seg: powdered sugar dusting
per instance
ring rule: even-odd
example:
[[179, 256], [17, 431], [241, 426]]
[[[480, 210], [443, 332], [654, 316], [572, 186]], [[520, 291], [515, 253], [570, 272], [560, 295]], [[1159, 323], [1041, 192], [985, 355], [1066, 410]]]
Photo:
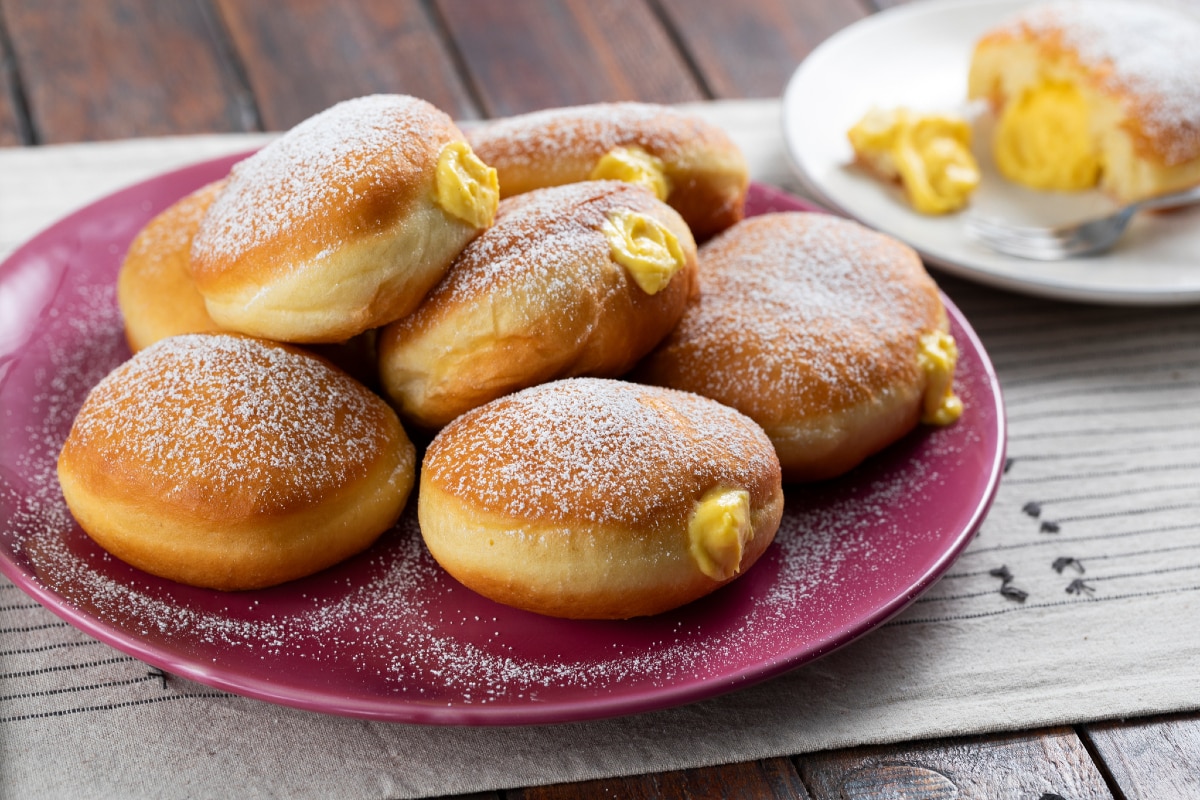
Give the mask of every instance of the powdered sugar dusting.
[[503, 200], [498, 209], [496, 223], [467, 246], [421, 309], [399, 324], [399, 330], [420, 330], [425, 319], [444, 310], [479, 303], [483, 297], [515, 317], [505, 322], [514, 331], [555, 318], [569, 318], [594, 308], [593, 295], [610, 290], [605, 275], [595, 271], [612, 265], [609, 244], [601, 229], [610, 210], [621, 207], [653, 214], [664, 208], [644, 189], [616, 181], [590, 181], [535, 191]]
[[76, 419], [69, 444], [73, 452], [110, 464], [113, 471], [169, 501], [185, 498], [221, 496], [223, 504], [239, 507], [243, 502], [265, 512], [312, 501], [349, 481], [377, 460], [386, 442], [379, 429], [388, 411], [381, 401], [344, 374], [297, 350], [247, 337], [223, 335], [184, 335], [161, 340], [117, 368], [92, 391]]
[[[706, 674], [716, 674], [759, 653], [775, 652], [781, 659], [796, 641], [810, 641], [838, 615], [837, 605], [892, 580], [896, 554], [922, 535], [920, 524], [895, 509], [930, 502], [936, 490], [937, 476], [917, 468], [863, 481], [866, 491], [831, 487], [822, 499], [791, 495], [773, 546], [751, 572], [732, 587], [652, 621], [653, 634], [633, 637], [620, 630], [640, 623], [584, 623], [542, 619], [496, 606], [459, 586], [436, 565], [421, 542], [413, 512], [377, 545], [349, 566], [297, 584], [284, 602], [270, 602], [271, 592], [226, 595], [223, 603], [195, 602], [190, 591], [144, 576], [80, 542], [59, 499], [27, 506], [16, 522], [44, 584], [98, 617], [151, 643], [176, 641], [194, 651], [215, 653], [243, 664], [260, 662], [262, 675], [319, 669], [325, 682], [382, 681], [387, 695], [425, 701], [453, 696], [453, 706], [538, 702], [544, 694], [570, 689], [606, 692], [631, 680], [645, 686], [665, 686]], [[568, 632], [611, 645], [555, 651], [554, 636]], [[532, 648], [526, 637], [536, 625], [545, 629]], [[723, 610], [730, 602], [740, 605], [735, 615]]]
[[[585, 623], [546, 619], [497, 606], [462, 588], [437, 567], [421, 543], [414, 512], [366, 553], [331, 570], [275, 589], [226, 594], [184, 587], [140, 573], [99, 550], [74, 524], [59, 491], [54, 464], [73, 418], [90, 388], [128, 356], [111, 283], [119, 254], [103, 243], [89, 246], [111, 255], [113, 274], [95, 275], [75, 264], [18, 360], [0, 365], [0, 516], [0, 539], [7, 566], [67, 616], [130, 643], [180, 674], [243, 692], [316, 707], [354, 710], [409, 721], [512, 720], [513, 710], [564, 709], [541, 719], [631, 710], [658, 696], [668, 703], [702, 681], [719, 688], [829, 646], [834, 635], [877, 604], [880, 592], [893, 593], [926, 566], [919, 553], [956, 531], [930, 519], [929, 509], [946, 500], [942, 476], [975, 465], [978, 444], [966, 423], [913, 436], [841, 481], [791, 493], [775, 543], [745, 577], [694, 604], [645, 621]], [[978, 408], [969, 384], [961, 387], [969, 408]], [[97, 252], [89, 251], [78, 261], [92, 264]], [[655, 686], [672, 689], [671, 695], [654, 695]], [[500, 716], [484, 716], [487, 705]]]
[[207, 209], [224, 185], [224, 181], [216, 181], [201, 188], [178, 201], [144, 227], [131, 244], [126, 261], [139, 261], [148, 281], [153, 275], [170, 271], [174, 273], [178, 256], [187, 253]]
[[700, 293], [668, 340], [648, 361], [648, 375], [735, 406], [759, 421], [778, 422], [779, 411], [807, 407], [834, 410], [859, 404], [894, 384], [911, 385], [920, 380], [916, 357], [919, 335], [937, 327], [942, 311], [936, 287], [913, 252], [894, 240], [845, 220], [823, 214], [781, 213], [747, 219], [700, 249]]
[[312, 256], [335, 244], [322, 220], [326, 216], [355, 218], [357, 208], [367, 217], [375, 194], [390, 194], [386, 188], [417, 175], [432, 176], [441, 147], [458, 134], [449, 117], [429, 103], [413, 97], [381, 94], [346, 100], [306, 120], [233, 168], [228, 186], [212, 205], [193, 244], [194, 260], [235, 259], [260, 246], [286, 239], [289, 251], [306, 251]]
[[576, 378], [538, 386], [501, 399], [460, 417], [444, 429], [430, 446], [423, 465], [426, 480], [491, 512], [522, 519], [628, 524], [678, 524], [690, 512], [692, 502], [715, 484], [749, 488], [757, 503], [765, 502], [771, 489], [763, 485], [778, 469], [771, 442], [755, 424], [734, 410], [697, 395], [604, 379]]
[[1163, 147], [1162, 155], [1168, 165], [1180, 164], [1200, 155], [1200, 18], [1182, 10], [1151, 2], [1129, 2], [1125, 0], [1068, 0], [1037, 6], [1018, 15], [1011, 24], [1015, 29], [1023, 28], [1040, 36], [1059, 34], [1064, 44], [1075, 50], [1084, 66], [1103, 74], [1102, 84], [1111, 90], [1131, 95], [1146, 134]]
[[617, 147], [638, 146], [665, 160], [686, 146], [692, 147], [704, 142], [717, 143], [719, 148], [729, 147], [727, 135], [714, 126], [665, 106], [627, 102], [623, 103], [605, 103], [545, 110], [498, 120], [473, 128], [467, 132], [468, 139], [482, 159], [509, 167], [527, 168], [541, 164], [553, 164], [556, 160], [584, 157], [590, 160]]

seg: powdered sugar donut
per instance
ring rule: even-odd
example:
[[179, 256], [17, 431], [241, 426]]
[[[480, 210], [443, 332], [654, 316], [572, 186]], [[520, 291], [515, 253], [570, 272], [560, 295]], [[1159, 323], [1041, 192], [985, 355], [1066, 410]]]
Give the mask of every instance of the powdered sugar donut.
[[575, 618], [625, 618], [662, 612], [706, 595], [749, 569], [772, 541], [781, 518], [783, 502], [778, 462], [769, 440], [755, 423], [736, 411], [696, 395], [606, 379], [576, 378], [545, 384], [499, 399], [464, 415], [442, 430], [429, 446], [422, 467], [418, 512], [423, 537], [435, 559], [467, 587], [500, 602], [547, 615]]
[[1002, 175], [1038, 189], [1071, 190], [1099, 186], [1124, 203], [1200, 184], [1200, 17], [1181, 6], [1125, 0], [1070, 0], [1030, 5], [984, 35], [973, 50], [968, 79], [969, 97], [988, 99], [998, 116], [993, 151]]
[[323, 360], [292, 347], [242, 336], [195, 334], [164, 339], [115, 369], [90, 392], [75, 420], [58, 460], [58, 475], [67, 504], [84, 530], [111, 554], [152, 574], [197, 586], [230, 590], [261, 588], [311, 574], [365, 549], [399, 517], [414, 481], [415, 452], [390, 406]]
[[501, 202], [496, 225], [474, 240], [455, 261], [447, 275], [413, 314], [384, 328], [379, 341], [381, 383], [404, 417], [425, 427], [437, 429], [460, 414], [504, 394], [556, 378], [583, 375], [614, 377], [628, 370], [673, 328], [695, 288], [696, 248], [689, 229], [676, 212], [640, 188], [616, 181], [592, 181], [533, 191]]
[[749, 218], [700, 248], [700, 298], [690, 304], [676, 330], [635, 370], [634, 379], [702, 394], [738, 409], [762, 425], [776, 447], [786, 480], [811, 480], [838, 476], [914, 428], [920, 419], [943, 425], [955, 420], [963, 407], [951, 391], [957, 351], [938, 290], [913, 250], [895, 239], [828, 214], [781, 213]]
[[594, 179], [626, 179], [649, 186], [684, 218], [698, 240], [703, 240], [741, 220], [749, 179], [744, 155], [723, 130], [699, 118], [666, 106], [641, 103], [604, 103], [539, 111], [487, 123], [468, 130], [467, 135], [479, 156], [498, 170], [502, 196], [507, 197], [539, 188]]
[[228, 185], [208, 210], [193, 244], [191, 269], [212, 318], [225, 328], [282, 341], [335, 343], [410, 313], [469, 240], [491, 224], [498, 198], [495, 172], [477, 159], [449, 117], [425, 101], [400, 95], [375, 95], [342, 102], [311, 118], [233, 168]]

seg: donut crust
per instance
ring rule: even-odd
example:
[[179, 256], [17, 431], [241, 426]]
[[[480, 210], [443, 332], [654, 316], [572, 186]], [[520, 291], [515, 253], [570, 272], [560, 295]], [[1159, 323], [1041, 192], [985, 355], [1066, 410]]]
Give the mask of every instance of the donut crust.
[[[507, 393], [558, 378], [582, 375], [613, 377], [623, 374], [667, 335], [679, 319], [696, 286], [696, 247], [688, 227], [677, 213], [641, 187], [615, 181], [596, 181], [538, 190], [501, 201], [495, 225], [472, 242], [455, 261], [446, 277], [413, 314], [384, 328], [379, 341], [381, 382], [402, 417], [428, 429], [438, 429], [462, 413]], [[611, 212], [628, 209], [649, 216], [667, 228], [678, 240], [686, 262], [662, 289], [651, 295], [638, 286], [627, 268], [616, 261], [602, 229]]]
[[445, 148], [464, 139], [449, 117], [423, 100], [399, 95], [373, 95], [342, 102], [300, 124], [256, 154], [234, 166], [227, 187], [209, 209], [193, 242], [191, 270], [212, 318], [225, 328], [285, 342], [338, 342], [401, 317], [413, 310], [479, 228], [447, 212], [436, 200], [439, 157]]
[[[459, 418], [434, 438], [423, 461], [418, 510], [422, 533], [433, 557], [464, 585], [498, 602], [543, 614], [572, 618], [616, 619], [660, 613], [708, 594], [748, 570], [772, 541], [782, 515], [783, 500], [778, 463], [769, 440], [754, 423], [736, 411], [695, 395], [612, 380], [577, 378], [546, 384], [496, 400]], [[721, 581], [703, 573], [689, 552], [688, 518], [707, 491], [718, 486], [748, 491], [751, 532], [734, 575]]]
[[133, 240], [120, 269], [117, 280], [117, 298], [124, 322], [126, 338], [132, 351], [137, 352], [164, 338], [180, 334], [218, 331], [221, 327], [209, 316], [203, 297], [195, 287], [189, 266], [191, 245], [205, 213], [224, 186], [224, 179], [204, 186], [181, 199], [153, 218]]
[[85, 532], [111, 554], [146, 572], [190, 585], [225, 590], [258, 589], [312, 574], [365, 549], [399, 517], [414, 482], [415, 450], [388, 404], [322, 359], [290, 346], [240, 336], [195, 334], [163, 339], [113, 371], [88, 395], [59, 456], [58, 475], [67, 504]]
[[741, 411], [762, 426], [777, 449], [786, 481], [807, 481], [836, 477], [913, 429], [919, 421], [928, 380], [918, 361], [919, 339], [924, 333], [948, 330], [948, 321], [936, 286], [911, 248], [887, 236], [831, 215], [790, 212], [750, 217], [700, 249], [700, 292], [673, 333], [632, 373], [632, 379], [702, 394]]
[[749, 182], [748, 168], [743, 154], [723, 130], [696, 117], [665, 106], [641, 103], [604, 103], [539, 111], [490, 122], [467, 130], [467, 135], [478, 156], [498, 170], [502, 198], [542, 188], [587, 180], [601, 158], [616, 147], [637, 147], [662, 161], [672, 189], [666, 200], [685, 219], [697, 240], [702, 241], [742, 219]]

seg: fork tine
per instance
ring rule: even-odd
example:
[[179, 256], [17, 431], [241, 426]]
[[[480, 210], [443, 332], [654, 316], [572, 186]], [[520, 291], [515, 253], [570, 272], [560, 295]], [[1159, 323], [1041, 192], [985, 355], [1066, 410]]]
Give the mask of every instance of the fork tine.
[[1121, 236], [1132, 217], [1141, 210], [1200, 202], [1200, 187], [1193, 187], [1184, 191], [1130, 203], [1107, 215], [1078, 223], [1049, 228], [1012, 226], [1000, 220], [990, 219], [972, 214], [964, 218], [964, 231], [967, 236], [997, 251], [1020, 257], [1043, 260], [1053, 260], [1102, 252], [1113, 246]]
[[984, 217], [970, 216], [964, 219], [964, 229], [968, 236], [994, 249], [1021, 257], [1038, 260], [1056, 260], [1087, 252], [1092, 243], [1081, 235], [1081, 231], [1068, 225], [1065, 229], [1014, 226]]

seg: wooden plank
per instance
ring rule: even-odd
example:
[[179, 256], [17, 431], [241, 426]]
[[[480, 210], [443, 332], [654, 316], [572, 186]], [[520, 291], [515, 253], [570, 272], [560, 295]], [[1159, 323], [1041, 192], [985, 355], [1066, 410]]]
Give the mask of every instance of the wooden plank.
[[505, 116], [542, 108], [604, 101], [633, 100], [668, 103], [704, 99], [702, 89], [663, 26], [644, 0], [607, 0], [601, 4], [586, 0], [507, 0], [503, 2], [479, 2], [475, 0], [437, 0], [436, 5], [478, 92], [486, 115]]
[[1130, 800], [1168, 798], [1200, 797], [1200, 714], [1192, 714], [1084, 725], [1084, 736], [1121, 793]]
[[434, 21], [420, 3], [389, 0], [363, 0], [353, 3], [330, 3], [325, 0], [214, 0], [254, 94], [265, 129], [283, 130], [341, 100], [373, 93], [403, 93], [424, 98], [456, 118], [477, 118], [478, 110], [456, 69], [453, 56], [439, 33]]
[[8, 44], [7, 26], [0, 15], [0, 146], [16, 146], [29, 143], [27, 127], [22, 124], [24, 120], [18, 99], [18, 81], [12, 54]]
[[714, 97], [778, 97], [800, 61], [828, 36], [869, 14], [868, 6], [853, 0], [832, 3], [821, 0], [759, 0], [749, 3], [720, 0], [659, 0], [665, 15]]
[[149, 0], [4, 0], [0, 3], [24, 90], [34, 141], [48, 143], [154, 135], [253, 130], [253, 115], [246, 113], [244, 92], [229, 64], [223, 58], [207, 14], [200, 4]]
[[610, 800], [615, 797], [627, 800], [649, 800], [653, 798], [688, 798], [692, 800], [757, 800], [809, 798], [794, 768], [788, 759], [774, 758], [755, 762], [669, 772], [640, 776], [599, 780], [513, 790], [505, 792], [506, 800]]
[[801, 776], [815, 800], [881, 800], [885, 798], [939, 800], [954, 798], [1029, 798], [1033, 800], [1108, 800], [1113, 797], [1098, 769], [1076, 734], [1069, 728], [1057, 728], [1033, 734], [1011, 734], [941, 740], [895, 746], [860, 748], [798, 757]]

